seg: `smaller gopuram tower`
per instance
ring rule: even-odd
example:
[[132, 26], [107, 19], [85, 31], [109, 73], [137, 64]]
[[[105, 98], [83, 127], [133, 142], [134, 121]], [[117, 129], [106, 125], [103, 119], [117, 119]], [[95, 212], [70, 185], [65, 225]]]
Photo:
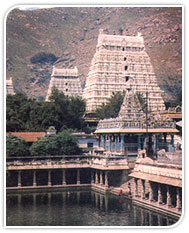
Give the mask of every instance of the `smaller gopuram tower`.
[[78, 75], [78, 71], [77, 67], [70, 69], [60, 68], [53, 66], [53, 69], [49, 86], [46, 98], [46, 101], [48, 101], [52, 91], [53, 86], [54, 87], [61, 91], [66, 95], [71, 96], [82, 96], [82, 88], [80, 80]]
[[86, 108], [87, 112], [93, 112], [100, 106], [107, 103], [112, 94], [119, 91], [130, 90], [141, 93], [144, 97], [148, 91], [149, 107], [149, 111], [161, 111], [165, 109], [163, 98], [164, 93], [157, 84], [156, 77], [149, 57], [145, 50], [143, 38], [139, 32], [137, 36], [113, 35], [105, 34], [101, 28], [97, 43], [96, 52], [92, 60], [88, 76], [87, 78], [83, 96], [86, 101]]
[[8, 78], [6, 80], [6, 94], [15, 94], [13, 86], [12, 77]]

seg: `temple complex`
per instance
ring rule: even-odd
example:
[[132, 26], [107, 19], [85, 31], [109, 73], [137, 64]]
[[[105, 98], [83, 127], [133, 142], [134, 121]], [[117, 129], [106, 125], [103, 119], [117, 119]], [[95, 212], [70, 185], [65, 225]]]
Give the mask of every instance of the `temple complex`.
[[95, 132], [99, 137], [99, 145], [107, 152], [113, 154], [123, 154], [127, 156], [137, 156], [139, 150], [145, 150], [145, 153], [150, 153], [153, 157], [157, 150], [164, 149], [167, 151], [174, 151], [174, 134], [180, 132], [176, 129], [176, 125], [174, 121], [168, 118], [163, 118], [159, 113], [149, 112], [147, 113], [145, 109], [143, 109], [140, 103], [140, 99], [138, 95], [134, 91], [130, 91], [126, 93], [125, 98], [121, 107], [120, 112], [117, 118], [100, 120], [96, 131]]
[[6, 94], [15, 94], [13, 86], [12, 77], [8, 78], [6, 80]]
[[80, 80], [78, 74], [78, 70], [76, 67], [71, 69], [59, 68], [54, 66], [53, 69], [49, 86], [46, 98], [46, 101], [48, 101], [52, 91], [53, 86], [54, 87], [61, 91], [66, 95], [71, 96], [82, 96], [82, 88]]
[[145, 50], [143, 38], [138, 32], [138, 36], [112, 35], [108, 35], [104, 33], [102, 29], [100, 29], [100, 33], [98, 39], [98, 43], [96, 48], [96, 52], [92, 60], [89, 73], [87, 78], [83, 96], [86, 100], [86, 107], [88, 112], [92, 112], [96, 110], [96, 108], [106, 103], [113, 93], [120, 91], [131, 90], [141, 93], [141, 95], [145, 97], [148, 92], [149, 106], [149, 111], [157, 111], [164, 110], [165, 108], [164, 102], [162, 97], [164, 94], [157, 84], [156, 77], [149, 57]]
[[[182, 138], [177, 126], [181, 127], [182, 111], [180, 105], [173, 111], [166, 112], [164, 102], [162, 97], [164, 94], [157, 84], [156, 78], [149, 57], [145, 51], [143, 38], [139, 33], [137, 36], [109, 35], [100, 30], [96, 52], [92, 61], [83, 96], [86, 101], [87, 112], [91, 113], [99, 106], [106, 103], [113, 93], [120, 91], [125, 91], [125, 96], [118, 117], [100, 120], [94, 134], [88, 135], [81, 133], [73, 133], [78, 139], [79, 146], [83, 151], [82, 155], [56, 156], [39, 156], [15, 159], [7, 156], [7, 190], [38, 189], [44, 189], [61, 188], [66, 191], [72, 188], [87, 187], [98, 192], [105, 193], [121, 194], [141, 206], [154, 209], [159, 212], [179, 218], [182, 212], [182, 149], [175, 140], [176, 135]], [[71, 69], [58, 68], [54, 66], [46, 99], [47, 102], [54, 86], [68, 96], [82, 96], [82, 89], [78, 74], [77, 68]], [[52, 137], [57, 131], [51, 126], [46, 134]], [[32, 140], [36, 141], [36, 135], [33, 134]], [[23, 133], [24, 137], [29, 136]]]
[[173, 119], [162, 115], [155, 111], [147, 111], [148, 105], [143, 103], [146, 103], [147, 99], [141, 99], [141, 95], [137, 92], [130, 90], [126, 94], [118, 116], [117, 118], [100, 120], [96, 131], [95, 132], [99, 138], [99, 147], [104, 155], [110, 158], [115, 158], [121, 156], [126, 157], [128, 164], [135, 158], [133, 169], [129, 166], [124, 170], [129, 172], [128, 173], [119, 188], [111, 187], [113, 193], [118, 194], [122, 189], [122, 193], [131, 198], [135, 202], [140, 205], [149, 208], [153, 207], [156, 210], [177, 215], [177, 214], [181, 214], [182, 204], [182, 152], [175, 144], [175, 137], [179, 132], [176, 128], [176, 121]]

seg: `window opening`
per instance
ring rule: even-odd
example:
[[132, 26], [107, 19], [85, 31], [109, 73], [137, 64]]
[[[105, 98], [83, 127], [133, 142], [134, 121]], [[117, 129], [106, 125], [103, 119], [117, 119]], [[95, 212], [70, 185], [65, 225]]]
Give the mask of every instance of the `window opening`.
[[129, 79], [129, 76], [127, 76], [125, 77], [126, 83]]

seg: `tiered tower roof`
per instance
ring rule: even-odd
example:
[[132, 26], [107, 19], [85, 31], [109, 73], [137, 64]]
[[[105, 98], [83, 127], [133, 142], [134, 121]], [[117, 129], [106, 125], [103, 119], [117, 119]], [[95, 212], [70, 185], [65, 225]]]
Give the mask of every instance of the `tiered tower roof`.
[[59, 68], [54, 66], [53, 69], [50, 82], [49, 87], [46, 98], [46, 100], [47, 102], [52, 92], [52, 88], [55, 87], [60, 91], [64, 92], [65, 95], [72, 96], [82, 96], [82, 88], [80, 80], [78, 76], [78, 70], [76, 67], [71, 69]]
[[126, 94], [122, 105], [118, 116], [117, 118], [113, 118], [101, 120], [99, 122], [97, 129], [125, 129], [129, 128], [136, 129], [144, 129], [165, 128], [175, 128], [175, 121], [174, 123], [172, 119], [167, 118], [167, 119], [163, 118], [158, 112], [155, 112], [147, 111], [146, 107], [146, 101], [143, 107], [142, 104], [140, 100], [141, 97], [137, 93], [133, 91], [130, 91], [126, 93]]
[[6, 94], [15, 94], [13, 86], [12, 77], [8, 78], [6, 80]]
[[88, 76], [86, 80], [86, 84], [83, 95], [86, 100], [86, 105], [88, 113], [89, 112], [95, 111], [97, 107], [103, 104], [106, 104], [111, 95], [117, 91], [130, 90], [130, 89], [140, 93], [145, 94], [148, 92], [149, 98], [149, 108], [153, 111], [157, 111], [164, 110], [165, 106], [162, 97], [164, 93], [159, 87], [156, 80], [155, 74], [148, 55], [145, 50], [143, 38], [138, 32], [138, 36], [112, 35], [103, 34], [103, 30], [100, 30], [96, 52], [92, 60], [90, 70]]

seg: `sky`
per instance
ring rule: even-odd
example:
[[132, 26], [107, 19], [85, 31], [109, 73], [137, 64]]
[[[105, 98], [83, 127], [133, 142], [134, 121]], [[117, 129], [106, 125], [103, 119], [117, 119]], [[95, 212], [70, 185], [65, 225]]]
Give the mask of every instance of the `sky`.
[[53, 6], [49, 5], [51, 6], [45, 5], [24, 5], [26, 6], [23, 5], [18, 7], [20, 10], [35, 10], [45, 8], [50, 8], [55, 7]]

